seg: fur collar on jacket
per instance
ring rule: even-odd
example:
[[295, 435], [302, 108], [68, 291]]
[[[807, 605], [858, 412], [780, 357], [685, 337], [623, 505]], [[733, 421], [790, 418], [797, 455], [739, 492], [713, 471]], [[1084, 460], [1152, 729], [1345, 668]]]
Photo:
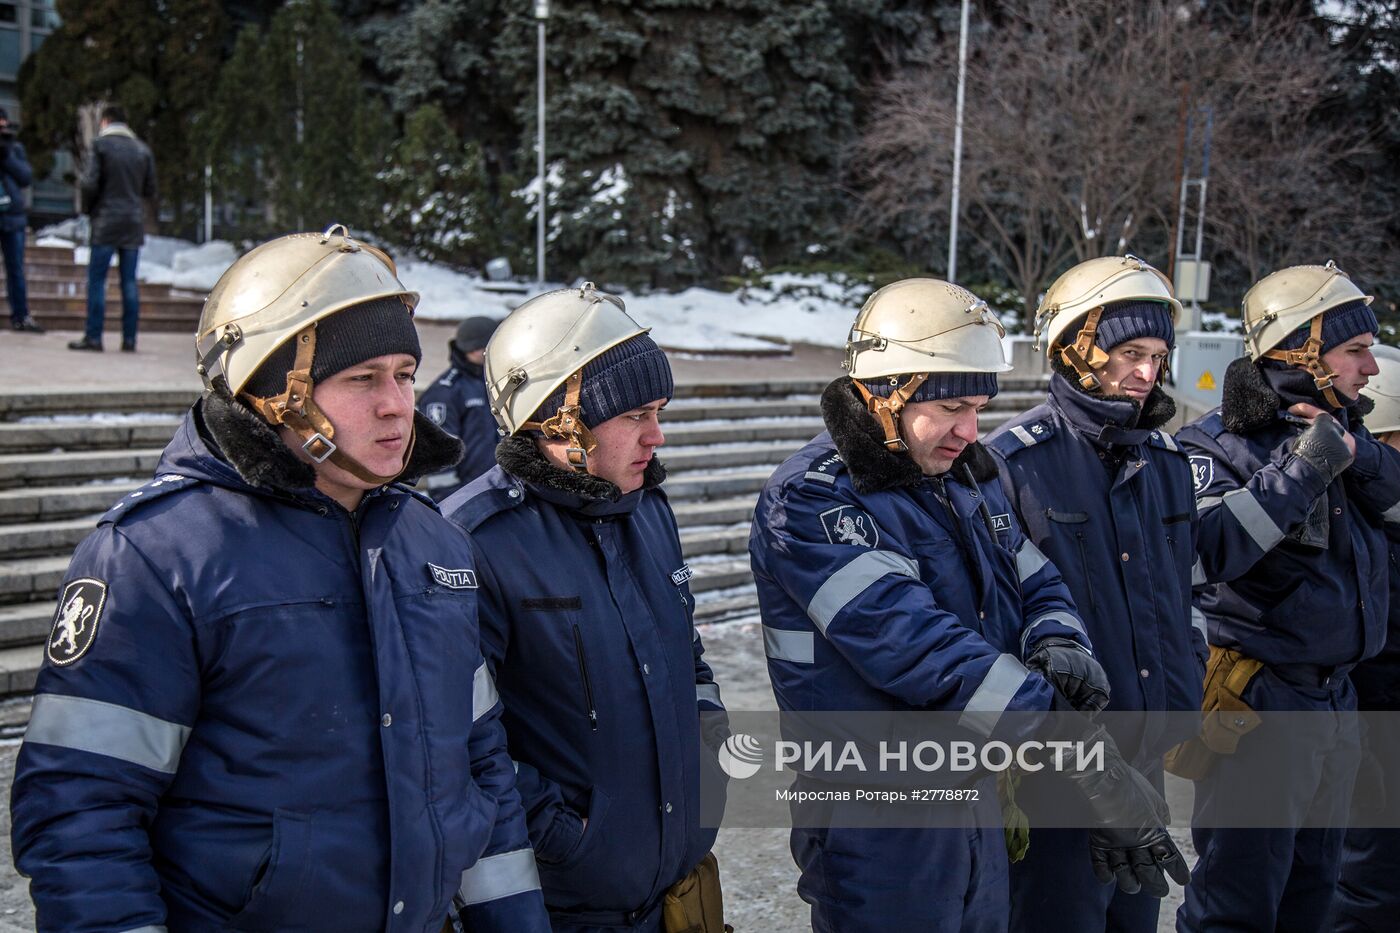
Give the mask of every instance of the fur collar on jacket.
[[[495, 453], [497, 462], [505, 472], [532, 485], [578, 497], [585, 503], [597, 501], [616, 502], [624, 495], [617, 485], [601, 477], [560, 468], [549, 461], [539, 449], [533, 437], [528, 435], [514, 435], [499, 441]], [[646, 469], [642, 489], [650, 489], [660, 485], [666, 477], [666, 470], [659, 458], [653, 456]]]
[[[850, 377], [841, 377], [832, 382], [824, 391], [821, 400], [822, 415], [827, 428], [857, 491], [864, 494], [911, 486], [925, 479], [925, 475], [907, 452], [894, 452], [885, 447], [883, 433], [852, 385]], [[950, 480], [965, 483], [969, 470], [974, 481], [983, 482], [996, 478], [998, 471], [995, 461], [978, 441], [966, 448], [946, 475]]]
[[[232, 466], [243, 480], [254, 486], [284, 492], [304, 490], [314, 487], [315, 472], [311, 465], [297, 458], [271, 426], [249, 408], [221, 394], [210, 392], [203, 397], [201, 408], [203, 426], [224, 460]], [[411, 483], [422, 476], [454, 466], [463, 456], [463, 444], [415, 411], [414, 421], [415, 441], [409, 463], [398, 482]]]
[[[1278, 418], [1279, 412], [1286, 407], [1283, 400], [1270, 384], [1260, 366], [1245, 356], [1231, 362], [1226, 370], [1221, 409], [1221, 417], [1225, 428], [1232, 433], [1247, 434], [1273, 424]], [[1337, 415], [1345, 423], [1356, 424], [1374, 408], [1374, 403], [1364, 395]], [[1319, 408], [1326, 404], [1318, 400]]]

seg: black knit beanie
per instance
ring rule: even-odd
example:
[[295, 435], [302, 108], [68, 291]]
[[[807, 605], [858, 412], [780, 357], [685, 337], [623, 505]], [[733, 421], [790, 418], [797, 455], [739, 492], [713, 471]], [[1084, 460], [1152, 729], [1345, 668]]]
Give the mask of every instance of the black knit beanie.
[[[344, 369], [383, 355], [405, 353], [421, 363], [421, 347], [410, 309], [400, 298], [390, 297], [373, 300], [349, 307], [319, 321], [316, 330], [316, 344], [311, 370], [312, 381], [317, 384]], [[242, 392], [261, 398], [276, 396], [286, 389], [286, 373], [294, 367], [296, 355], [294, 339], [288, 339], [275, 350], [253, 374], [243, 388]]]
[[[670, 399], [674, 393], [672, 372], [665, 354], [648, 335], [642, 334], [627, 340], [607, 350], [584, 365], [580, 401], [584, 423], [591, 428], [615, 417], [658, 399]], [[537, 410], [531, 420], [541, 421], [553, 416], [566, 398], [566, 388], [562, 384]]]

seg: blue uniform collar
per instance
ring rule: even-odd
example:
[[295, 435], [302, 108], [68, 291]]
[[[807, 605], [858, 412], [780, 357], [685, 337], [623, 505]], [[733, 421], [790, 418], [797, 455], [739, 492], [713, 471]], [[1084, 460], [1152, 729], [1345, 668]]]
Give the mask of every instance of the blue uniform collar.
[[1145, 443], [1151, 432], [1150, 427], [1140, 426], [1141, 406], [1131, 399], [1093, 396], [1078, 389], [1057, 372], [1050, 377], [1049, 402], [1073, 428], [1103, 446], [1135, 446]]

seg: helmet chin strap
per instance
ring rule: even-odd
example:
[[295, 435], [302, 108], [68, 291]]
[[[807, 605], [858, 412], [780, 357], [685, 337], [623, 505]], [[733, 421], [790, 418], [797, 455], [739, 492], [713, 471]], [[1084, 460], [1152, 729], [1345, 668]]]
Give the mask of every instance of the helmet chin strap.
[[241, 395], [269, 424], [288, 427], [302, 442], [301, 449], [317, 464], [329, 462], [359, 479], [374, 485], [385, 485], [400, 477], [410, 460], [416, 439], [416, 431], [410, 423], [410, 437], [400, 470], [391, 475], [381, 475], [372, 472], [338, 448], [333, 441], [335, 427], [311, 398], [314, 385], [310, 373], [316, 345], [316, 324], [312, 323], [295, 335], [296, 355], [293, 367], [286, 375], [286, 388], [282, 394], [266, 398], [259, 398], [246, 393]]
[[1301, 366], [1313, 377], [1316, 386], [1322, 393], [1328, 404], [1337, 409], [1345, 407], [1333, 389], [1333, 381], [1336, 376], [1322, 361], [1322, 337], [1323, 315], [1319, 314], [1312, 318], [1308, 337], [1301, 348], [1294, 350], [1280, 350], [1276, 349], [1264, 352], [1261, 357], [1284, 362], [1291, 366]]
[[1083, 326], [1078, 332], [1073, 343], [1059, 348], [1061, 359], [1079, 374], [1079, 386], [1088, 393], [1103, 388], [1097, 372], [1109, 363], [1109, 354], [1095, 343], [1096, 332], [1105, 307], [1099, 306], [1088, 312]]
[[888, 398], [875, 395], [858, 379], [851, 380], [885, 435], [884, 445], [891, 451], [903, 452], [908, 450], [907, 444], [900, 435], [899, 426], [899, 417], [902, 410], [909, 400], [928, 378], [929, 373], [918, 373], [910, 376], [903, 386], [898, 387]]
[[532, 421], [521, 424], [520, 429], [539, 429], [547, 439], [562, 440], [567, 441], [566, 455], [570, 466], [578, 473], [587, 473], [588, 457], [597, 447], [597, 439], [583, 421], [580, 401], [582, 378], [582, 368], [568, 377], [565, 383], [566, 392], [564, 402], [553, 416], [541, 422]]

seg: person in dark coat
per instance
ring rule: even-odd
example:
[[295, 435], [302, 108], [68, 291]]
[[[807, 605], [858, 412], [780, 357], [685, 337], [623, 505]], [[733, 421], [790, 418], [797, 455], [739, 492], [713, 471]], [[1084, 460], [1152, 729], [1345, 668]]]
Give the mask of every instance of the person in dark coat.
[[464, 458], [453, 468], [424, 478], [426, 490], [436, 501], [441, 501], [495, 465], [495, 447], [499, 438], [496, 422], [489, 409], [483, 374], [484, 350], [498, 323], [494, 318], [476, 316], [463, 319], [449, 345], [450, 365], [419, 398], [418, 409], [434, 423], [463, 442]]
[[549, 927], [502, 726], [500, 701], [478, 647], [476, 576], [469, 544], [425, 498], [399, 482], [455, 460], [459, 444], [413, 411], [412, 377], [420, 356], [412, 312], [418, 296], [402, 288], [387, 257], [344, 236], [301, 234], [267, 242], [232, 265], [208, 297], [195, 346], [206, 387], [162, 455], [153, 481], [117, 502], [78, 548], [63, 582], [11, 795], [14, 858], [31, 885], [38, 931], [393, 931], [439, 933], [451, 913], [473, 931], [548, 933]]
[[[1079, 713], [1097, 713], [1109, 700], [1107, 678], [1059, 571], [1024, 533], [997, 478], [997, 463], [977, 440], [977, 414], [998, 391], [997, 374], [1007, 372], [999, 323], [976, 295], [939, 279], [910, 279], [885, 286], [867, 299], [846, 344], [849, 376], [832, 381], [821, 397], [826, 430], [785, 462], [767, 482], [756, 507], [749, 547], [763, 625], [763, 641], [778, 707], [788, 713], [840, 710], [948, 713], [966, 738], [1023, 739], [1033, 719], [1103, 743], [1111, 756], [1105, 767], [1066, 775], [1096, 813], [1076, 858], [1127, 890], [1166, 896], [1168, 876], [1184, 882], [1185, 866], [1164, 828], [1165, 804], [1144, 778], [1125, 763], [1107, 733]], [[795, 809], [790, 849], [801, 871], [797, 893], [811, 905], [812, 928], [819, 933], [1005, 933], [1009, 923], [1008, 856], [995, 776], [984, 775], [968, 786], [977, 802], [953, 825], [916, 806], [902, 813], [896, 826], [873, 828], [859, 803], [835, 803], [831, 812], [809, 820]], [[838, 779], [800, 772], [793, 788], [819, 796], [842, 791]]]
[[[1053, 372], [1046, 402], [996, 428], [985, 441], [1001, 465], [1001, 481], [1026, 534], [1062, 572], [1111, 686], [1108, 711], [1132, 714], [1160, 711], [1194, 712], [1200, 709], [1206, 651], [1204, 618], [1191, 604], [1195, 541], [1195, 509], [1189, 463], [1165, 428], [1176, 406], [1159, 385], [1172, 344], [1179, 306], [1164, 275], [1135, 257], [1100, 257], [1072, 267], [1048, 289], [1038, 316]], [[1019, 798], [1031, 817], [1030, 845], [1025, 859], [1011, 866], [1012, 930], [1156, 933], [1160, 899], [1140, 894], [1129, 895], [1098, 882], [1083, 856], [1087, 830], [1036, 827], [1039, 785], [1031, 783]], [[1162, 791], [1163, 754], [1190, 735], [1166, 727], [1190, 721], [1186, 716], [1123, 715], [1112, 718], [1110, 729], [1127, 758]]]
[[3, 253], [6, 281], [6, 292], [10, 307], [13, 331], [43, 334], [44, 330], [30, 315], [27, 299], [27, 285], [24, 265], [27, 219], [25, 191], [32, 183], [32, 171], [23, 144], [16, 139], [16, 128], [11, 125], [6, 111], [0, 107], [0, 249]]
[[[1400, 913], [1400, 888], [1394, 881], [1400, 874], [1400, 761], [1400, 525], [1386, 522], [1390, 600], [1387, 636], [1382, 652], [1356, 666], [1349, 674], [1357, 693], [1358, 709], [1378, 714], [1366, 717], [1365, 746], [1369, 753], [1358, 776], [1356, 816], [1345, 837], [1332, 933], [1375, 933], [1393, 928]], [[1363, 415], [1366, 426], [1380, 442], [1400, 451], [1400, 349], [1379, 345], [1371, 348], [1379, 371], [1362, 390], [1363, 399], [1357, 407], [1374, 406]]]
[[101, 351], [105, 311], [106, 277], [114, 254], [118, 257], [122, 306], [122, 351], [135, 352], [139, 313], [139, 291], [137, 269], [140, 249], [145, 241], [145, 202], [156, 198], [156, 167], [151, 151], [127, 126], [123, 109], [112, 104], [103, 110], [99, 132], [92, 146], [80, 184], [83, 212], [90, 216], [87, 316], [84, 338], [68, 344], [71, 350]]
[[[1358, 395], [1377, 370], [1370, 348], [1379, 327], [1368, 297], [1331, 262], [1278, 270], [1252, 286], [1242, 301], [1247, 356], [1227, 367], [1221, 407], [1181, 429], [1176, 438], [1190, 459], [1200, 524], [1198, 546], [1204, 581], [1195, 601], [1205, 615], [1212, 658], [1207, 691], [1240, 666], [1254, 670], [1238, 693], [1241, 704], [1261, 714], [1258, 726], [1240, 736], [1234, 754], [1220, 755], [1196, 786], [1193, 836], [1199, 857], [1177, 918], [1180, 933], [1234, 929], [1323, 930], [1334, 906], [1350, 798], [1360, 756], [1352, 668], [1381, 651], [1386, 636], [1390, 584], [1387, 527], [1400, 522], [1400, 452], [1374, 439], [1359, 419]], [[1256, 751], [1286, 737], [1288, 757], [1260, 773]], [[1247, 813], [1263, 813], [1265, 826], [1240, 822]], [[1267, 716], [1269, 712], [1310, 713], [1306, 716]], [[1314, 722], [1319, 734], [1302, 733]]]
[[701, 773], [717, 780], [716, 756], [702, 748], [702, 718], [722, 715], [721, 698], [693, 623], [694, 601], [674, 515], [660, 484], [666, 474], [654, 451], [665, 441], [657, 420], [674, 387], [666, 354], [626, 313], [620, 300], [588, 286], [538, 295], [505, 318], [486, 349], [485, 374], [494, 413], [509, 435], [499, 443], [496, 466], [443, 503], [443, 512], [470, 535], [480, 576], [482, 648], [502, 694], [509, 745], [555, 933], [660, 933], [665, 892], [690, 875], [711, 850], [717, 830], [701, 826]]

